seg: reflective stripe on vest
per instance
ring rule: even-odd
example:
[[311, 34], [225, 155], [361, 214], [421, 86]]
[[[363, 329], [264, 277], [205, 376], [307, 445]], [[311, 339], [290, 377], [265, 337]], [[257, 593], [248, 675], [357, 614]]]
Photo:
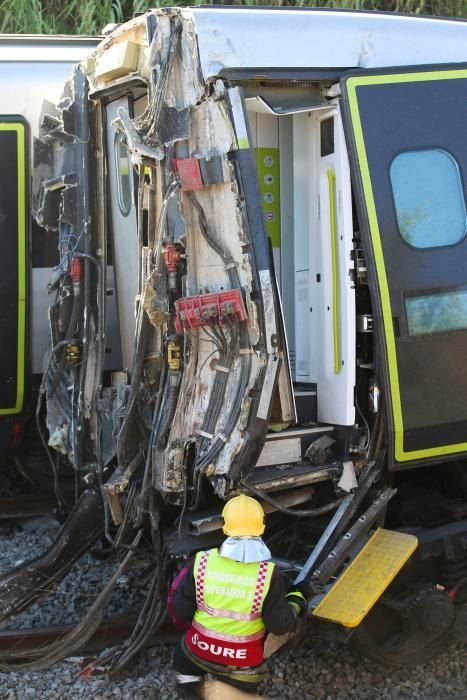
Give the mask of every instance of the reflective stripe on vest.
[[244, 642], [255, 641], [261, 639], [265, 636], [265, 630], [260, 630], [256, 633], [248, 635], [238, 635], [221, 632], [206, 628], [202, 624], [195, 620], [192, 623], [192, 627], [203, 634], [212, 638], [212, 639], [230, 642]]
[[222, 617], [234, 620], [248, 621], [252, 621], [261, 617], [261, 609], [269, 565], [267, 561], [263, 561], [259, 563], [256, 585], [253, 597], [253, 601], [250, 613], [243, 613], [227, 609], [222, 609], [214, 608], [206, 604], [205, 599], [204, 588], [207, 564], [212, 550], [204, 552], [200, 560], [196, 573], [196, 597], [198, 609], [217, 617]]

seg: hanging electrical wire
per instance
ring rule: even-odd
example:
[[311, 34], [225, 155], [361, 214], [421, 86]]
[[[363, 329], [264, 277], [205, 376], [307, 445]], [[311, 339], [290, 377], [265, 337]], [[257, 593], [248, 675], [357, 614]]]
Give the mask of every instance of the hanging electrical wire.
[[[180, 19], [176, 20], [170, 37], [166, 55], [159, 69], [157, 81], [154, 86], [151, 80], [149, 87], [149, 95], [148, 104], [141, 116], [135, 118], [133, 121], [134, 126], [141, 136], [144, 143], [148, 143], [151, 139], [158, 144], [160, 140], [157, 131], [163, 106], [165, 99], [169, 76], [171, 72], [176, 54], [178, 50], [182, 29], [182, 23]], [[150, 49], [151, 57], [150, 64], [154, 65], [155, 57], [151, 47]], [[156, 35], [153, 41], [154, 46], [157, 46]]]
[[[239, 322], [235, 315], [218, 322], [211, 321], [203, 329], [219, 352], [218, 368], [213, 381], [208, 405], [201, 428], [198, 430], [196, 458], [193, 470], [193, 501], [190, 507], [193, 511], [198, 507], [201, 499], [201, 488], [202, 478], [208, 466], [214, 461], [225, 445], [236, 425], [250, 377], [251, 367], [250, 343], [245, 322]], [[241, 289], [237, 266], [231, 254], [223, 248], [210, 231], [204, 210], [194, 193], [190, 191], [185, 193], [196, 212], [201, 233], [209, 246], [222, 260], [232, 289]], [[237, 378], [229, 409], [223, 421], [222, 432], [216, 432], [217, 424], [229, 379], [233, 374], [234, 364], [238, 357], [238, 365]]]

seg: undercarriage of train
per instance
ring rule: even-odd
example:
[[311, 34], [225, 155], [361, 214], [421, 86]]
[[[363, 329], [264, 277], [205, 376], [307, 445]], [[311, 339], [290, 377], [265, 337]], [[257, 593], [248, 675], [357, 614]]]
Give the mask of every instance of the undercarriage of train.
[[[147, 594], [130, 638], [105, 659], [111, 673], [124, 667], [165, 620], [168, 585], [184, 562], [198, 550], [222, 542], [221, 510], [226, 499], [242, 491], [260, 499], [267, 514], [266, 542], [290, 579], [307, 580], [310, 602], [309, 628], [336, 639], [351, 639], [362, 653], [392, 665], [417, 664], [467, 638], [467, 466], [461, 459], [408, 470], [389, 470], [388, 444], [391, 422], [382, 379], [381, 339], [371, 329], [372, 306], [359, 223], [354, 215], [351, 280], [356, 321], [355, 421], [345, 426], [320, 419], [320, 386], [291, 381], [286, 334], [263, 213], [244, 97], [267, 91], [288, 94], [291, 85], [261, 86], [220, 79], [207, 85], [199, 74], [195, 36], [189, 20], [175, 12], [150, 13], [111, 35], [86, 64], [77, 67], [58, 107], [46, 106], [35, 151], [34, 188], [36, 219], [58, 242], [61, 259], [50, 280], [50, 350], [46, 358], [36, 415], [60, 507], [67, 515], [56, 542], [47, 552], [0, 577], [0, 619], [5, 623], [52, 589], [83, 554], [98, 546], [115, 558], [115, 572], [76, 629], [58, 642], [21, 656], [13, 652], [0, 660], [0, 669], [41, 669], [78, 651], [105, 617], [107, 600], [116, 581], [138, 558], [146, 560]], [[358, 626], [346, 626], [311, 614], [379, 527], [417, 537], [418, 547]], [[321, 109], [336, 108], [330, 83], [298, 87]], [[111, 58], [127, 39], [140, 49], [132, 71], [115, 70]], [[73, 497], [62, 495], [63, 477], [74, 483]]]

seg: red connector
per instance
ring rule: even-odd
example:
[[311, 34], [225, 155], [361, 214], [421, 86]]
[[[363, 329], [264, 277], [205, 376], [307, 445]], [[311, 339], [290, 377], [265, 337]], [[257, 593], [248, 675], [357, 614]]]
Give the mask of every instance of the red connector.
[[74, 284], [75, 283], [79, 283], [81, 279], [82, 273], [82, 264], [80, 258], [73, 257], [71, 261], [70, 270], [70, 276]]
[[21, 437], [21, 426], [19, 422], [14, 422], [11, 427], [12, 429], [12, 438], [13, 444], [17, 445], [20, 443]]
[[165, 243], [162, 253], [163, 259], [168, 272], [176, 272], [177, 266], [180, 261], [182, 257], [181, 253], [177, 249], [175, 243]]
[[177, 333], [182, 334], [186, 325], [190, 328], [195, 328], [206, 325], [213, 322], [223, 325], [229, 322], [234, 315], [238, 321], [243, 321], [247, 319], [247, 314], [240, 289], [236, 289], [217, 293], [211, 293], [178, 299], [175, 303], [176, 311], [176, 315], [175, 326]]

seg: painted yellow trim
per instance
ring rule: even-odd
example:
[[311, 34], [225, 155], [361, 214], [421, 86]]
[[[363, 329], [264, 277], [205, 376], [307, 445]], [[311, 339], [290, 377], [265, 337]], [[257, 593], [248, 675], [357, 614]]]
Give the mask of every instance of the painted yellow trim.
[[249, 149], [250, 145], [248, 138], [249, 137], [244, 136], [237, 139], [238, 147], [239, 150]]
[[25, 368], [26, 310], [26, 202], [25, 197], [26, 189], [25, 130], [24, 123], [2, 122], [0, 126], [0, 131], [14, 131], [17, 135], [18, 196], [17, 204], [18, 208], [18, 343], [17, 366], [17, 388], [16, 403], [14, 407], [0, 409], [0, 415], [10, 415], [19, 413], [23, 409], [25, 379], [24, 372]]
[[340, 351], [339, 322], [339, 281], [337, 229], [336, 202], [336, 176], [334, 170], [328, 170], [327, 173], [329, 192], [330, 220], [332, 261], [333, 297], [333, 337], [334, 359], [334, 373], [339, 374], [341, 370], [342, 366]]
[[397, 83], [420, 82], [434, 80], [467, 78], [467, 69], [455, 69], [444, 71], [433, 71], [398, 74], [357, 76], [348, 78], [346, 83], [352, 124], [354, 132], [355, 141], [370, 229], [382, 307], [383, 323], [386, 340], [391, 398], [394, 419], [395, 437], [395, 457], [398, 462], [402, 462], [457, 453], [467, 450], [467, 443], [454, 444], [419, 450], [405, 451], [403, 444], [403, 424], [395, 341], [389, 291], [376, 209], [356, 93], [358, 87], [366, 85], [380, 85]]

